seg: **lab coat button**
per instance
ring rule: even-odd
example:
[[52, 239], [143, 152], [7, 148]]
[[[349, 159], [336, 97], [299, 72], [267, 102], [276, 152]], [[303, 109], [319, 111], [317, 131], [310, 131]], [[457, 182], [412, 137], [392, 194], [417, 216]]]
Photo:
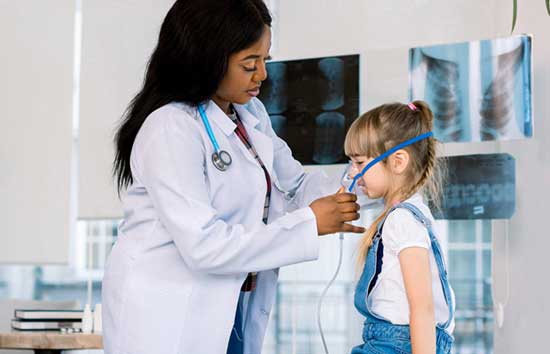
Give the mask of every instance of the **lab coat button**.
[[260, 310], [263, 315], [268, 316], [269, 316], [269, 311], [264, 310], [266, 309], [262, 309]]

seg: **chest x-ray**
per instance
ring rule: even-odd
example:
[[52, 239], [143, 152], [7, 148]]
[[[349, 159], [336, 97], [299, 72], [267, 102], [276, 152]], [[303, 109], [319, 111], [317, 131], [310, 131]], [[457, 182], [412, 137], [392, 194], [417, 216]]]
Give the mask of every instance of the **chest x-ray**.
[[330, 164], [347, 162], [342, 148], [347, 130], [359, 113], [359, 55], [344, 56], [290, 61], [273, 62], [267, 63], [268, 79], [263, 83], [260, 97], [271, 118], [272, 125], [277, 135], [287, 142], [291, 149], [295, 158], [304, 164]]
[[409, 60], [410, 80], [410, 100], [421, 99], [429, 103], [435, 115], [434, 132], [438, 139], [445, 142], [462, 142], [517, 139], [531, 137], [533, 133], [532, 108], [532, 80], [531, 76], [532, 66], [531, 47], [532, 37], [525, 35], [506, 38], [414, 48], [410, 50]]

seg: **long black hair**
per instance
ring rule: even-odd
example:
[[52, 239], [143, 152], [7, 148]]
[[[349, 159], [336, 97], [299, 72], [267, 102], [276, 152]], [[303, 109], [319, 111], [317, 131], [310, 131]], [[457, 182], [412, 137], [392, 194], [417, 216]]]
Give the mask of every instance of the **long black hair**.
[[130, 166], [130, 157], [133, 145], [138, 132], [148, 115], [157, 109], [171, 102], [180, 102], [196, 105], [212, 97], [216, 91], [227, 70], [229, 56], [250, 46], [260, 39], [266, 25], [271, 26], [272, 19], [266, 6], [262, 0], [177, 0], [167, 14], [161, 27], [157, 45], [150, 58], [142, 88], [129, 105], [116, 132], [115, 139], [116, 153], [113, 165], [113, 172], [116, 179], [119, 193], [133, 182], [133, 178]]

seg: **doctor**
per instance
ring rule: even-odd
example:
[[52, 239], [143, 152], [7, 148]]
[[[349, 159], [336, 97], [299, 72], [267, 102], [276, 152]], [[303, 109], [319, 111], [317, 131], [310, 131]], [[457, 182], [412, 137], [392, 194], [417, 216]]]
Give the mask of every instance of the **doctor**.
[[355, 195], [343, 193], [329, 195], [324, 175], [304, 173], [302, 166], [293, 158], [287, 144], [275, 135], [264, 107], [257, 98], [262, 81], [267, 77], [265, 60], [269, 58], [271, 17], [262, 0], [178, 0], [170, 9], [161, 28], [157, 46], [150, 59], [143, 87], [132, 102], [117, 132], [114, 168], [120, 191], [127, 190], [124, 200], [125, 216], [119, 228], [119, 236], [108, 261], [103, 284], [104, 347], [107, 354], [260, 354], [269, 315], [274, 298], [279, 266], [314, 260], [318, 257], [319, 235], [341, 232], [364, 232], [346, 222], [359, 219]]

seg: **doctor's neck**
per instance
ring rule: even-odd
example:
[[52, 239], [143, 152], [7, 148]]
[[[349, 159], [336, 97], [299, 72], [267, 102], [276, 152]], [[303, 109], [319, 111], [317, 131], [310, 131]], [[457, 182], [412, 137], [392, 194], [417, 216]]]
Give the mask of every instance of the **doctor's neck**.
[[224, 113], [228, 114], [232, 113], [231, 102], [227, 101], [216, 95], [212, 96], [212, 99], [216, 104]]

